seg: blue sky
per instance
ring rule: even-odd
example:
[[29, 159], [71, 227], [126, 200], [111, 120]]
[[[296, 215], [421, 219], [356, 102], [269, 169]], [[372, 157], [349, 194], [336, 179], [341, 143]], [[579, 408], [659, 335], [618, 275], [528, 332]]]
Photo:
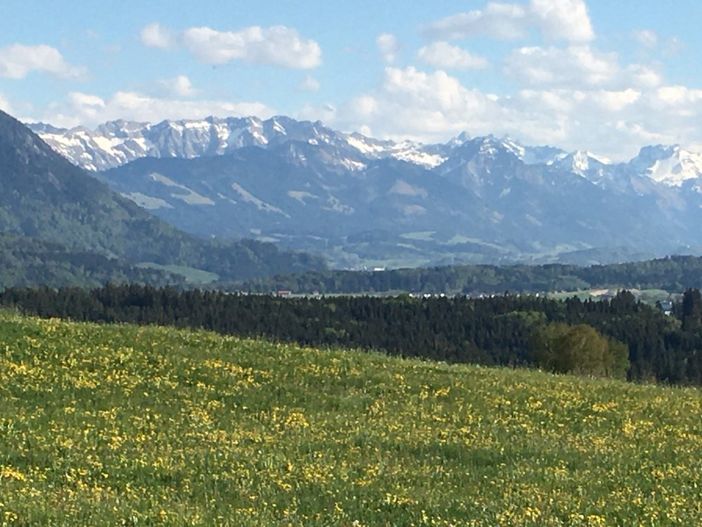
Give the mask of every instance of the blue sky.
[[501, 2], [435, 0], [431, 2], [382, 1], [326, 2], [314, 0], [96, 2], [79, 0], [69, 2], [3, 0], [0, 22], [0, 107], [26, 120], [43, 120], [59, 126], [94, 125], [116, 118], [151, 121], [167, 118], [196, 118], [210, 115], [284, 114], [299, 118], [319, 119], [336, 128], [361, 131], [372, 136], [442, 142], [459, 133], [509, 135], [529, 144], [552, 144], [570, 149], [582, 148], [615, 158], [627, 158], [647, 143], [678, 143], [697, 148], [702, 144], [702, 88], [697, 61], [702, 49], [702, 36], [697, 26], [702, 10], [699, 1], [505, 0]]

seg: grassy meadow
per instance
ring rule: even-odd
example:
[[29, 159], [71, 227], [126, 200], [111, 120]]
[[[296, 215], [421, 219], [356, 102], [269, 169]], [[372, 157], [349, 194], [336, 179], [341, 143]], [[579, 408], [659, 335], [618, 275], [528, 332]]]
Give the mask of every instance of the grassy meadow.
[[513, 370], [438, 364], [349, 351], [329, 351], [166, 328], [79, 324], [0, 313], [0, 525], [61, 525], [354, 526], [627, 526], [702, 525], [702, 393], [697, 389], [665, 388]]

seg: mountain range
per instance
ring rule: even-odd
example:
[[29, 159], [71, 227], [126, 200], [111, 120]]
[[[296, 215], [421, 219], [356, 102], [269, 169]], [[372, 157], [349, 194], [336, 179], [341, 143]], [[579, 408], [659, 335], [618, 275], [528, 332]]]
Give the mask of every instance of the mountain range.
[[0, 287], [28, 283], [49, 283], [36, 273], [36, 263], [43, 265], [43, 277], [52, 276], [51, 283], [93, 283], [110, 279], [117, 275], [104, 272], [109, 266], [121, 277], [152, 283], [155, 274], [159, 275], [157, 283], [168, 282], [168, 275], [204, 272], [214, 280], [219, 278], [229, 280], [286, 272], [294, 268], [305, 270], [324, 267], [322, 260], [308, 255], [280, 251], [272, 245], [255, 241], [229, 241], [207, 240], [185, 233], [155, 217], [129, 199], [122, 197], [92, 175], [58, 154], [28, 128], [7, 114], [0, 112], [0, 243], [3, 266], [0, 270]]
[[429, 145], [373, 139], [360, 134], [335, 131], [319, 122], [298, 121], [281, 115], [267, 120], [241, 118], [165, 121], [156, 124], [115, 121], [91, 128], [60, 129], [44, 124], [29, 125], [46, 143], [73, 163], [87, 169], [121, 195], [184, 231], [203, 237], [222, 239], [250, 237], [291, 248], [321, 253], [336, 267], [407, 266], [478, 262], [551, 261], [604, 262], [616, 259], [700, 251], [702, 238], [697, 227], [702, 219], [702, 155], [676, 146], [646, 146], [631, 161], [615, 163], [587, 151], [567, 152], [551, 146], [527, 147], [510, 138], [472, 137], [464, 133], [446, 143]]

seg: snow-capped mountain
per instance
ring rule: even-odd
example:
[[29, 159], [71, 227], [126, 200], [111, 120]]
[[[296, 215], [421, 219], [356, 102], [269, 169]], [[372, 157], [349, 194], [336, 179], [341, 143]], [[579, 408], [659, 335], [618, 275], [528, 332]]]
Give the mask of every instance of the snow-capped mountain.
[[676, 146], [643, 148], [638, 156], [626, 163], [615, 163], [588, 151], [569, 152], [550, 146], [526, 146], [509, 137], [470, 137], [466, 132], [445, 143], [430, 145], [374, 139], [357, 133], [340, 133], [319, 123], [276, 117], [266, 120], [243, 118], [166, 121], [156, 124], [113, 121], [92, 130], [81, 128], [64, 130], [37, 124], [31, 127], [57, 151], [90, 171], [124, 196], [176, 226], [203, 237], [253, 237], [292, 248], [323, 253], [337, 266], [404, 265], [556, 259], [566, 253], [586, 254], [594, 248], [612, 247], [654, 255], [702, 244], [697, 226], [702, 220], [702, 156]]
[[499, 138], [492, 136], [473, 138], [464, 132], [444, 144], [426, 145], [410, 141], [396, 142], [371, 138], [358, 133], [345, 133], [332, 130], [320, 122], [298, 121], [282, 115], [266, 120], [255, 118], [222, 118], [210, 117], [200, 120], [163, 121], [155, 124], [120, 120], [108, 122], [93, 129], [78, 127], [70, 129], [57, 128], [44, 123], [30, 124], [30, 128], [54, 149], [79, 166], [92, 171], [114, 168], [144, 157], [189, 159], [206, 156], [226, 155], [245, 147], [269, 148], [291, 142], [303, 142], [314, 146], [325, 145], [336, 148], [340, 157], [336, 161], [338, 165], [360, 170], [363, 161], [393, 158], [431, 169], [438, 167], [447, 161], [455, 162], [454, 153], [464, 151], [466, 145], [482, 144], [480, 154], [486, 156], [508, 153], [527, 165], [545, 165], [572, 172], [600, 183], [617, 178], [622, 172], [633, 173], [665, 185], [679, 187], [686, 181], [699, 179], [702, 175], [702, 153], [686, 150], [677, 145], [644, 146], [636, 157], [627, 163], [615, 163], [592, 152], [580, 151], [569, 152], [550, 146], [526, 146], [509, 137]]
[[42, 123], [32, 124], [28, 126], [54, 149], [82, 168], [93, 171], [110, 169], [144, 157], [193, 159], [197, 157], [229, 154], [241, 148], [254, 146], [266, 148], [290, 142], [304, 142], [314, 145], [331, 145], [342, 149], [346, 148], [369, 159], [391, 157], [430, 167], [438, 166], [445, 158], [434, 149], [410, 142], [379, 141], [356, 133], [346, 134], [329, 129], [319, 122], [298, 121], [280, 115], [267, 120], [262, 120], [255, 117], [241, 118], [220, 118], [210, 117], [200, 120], [163, 121], [157, 124], [133, 122], [119, 120], [106, 123], [93, 130], [83, 127], [61, 129]]
[[561, 154], [546, 163], [562, 169], [575, 172], [584, 176], [595, 171], [602, 171], [607, 166], [612, 164], [610, 160], [587, 151], [578, 150], [567, 154]]
[[644, 147], [636, 157], [629, 162], [629, 166], [638, 174], [649, 178], [658, 183], [674, 187], [681, 187], [686, 181], [702, 179], [702, 153], [686, 150], [677, 145], [666, 146], [658, 145]]

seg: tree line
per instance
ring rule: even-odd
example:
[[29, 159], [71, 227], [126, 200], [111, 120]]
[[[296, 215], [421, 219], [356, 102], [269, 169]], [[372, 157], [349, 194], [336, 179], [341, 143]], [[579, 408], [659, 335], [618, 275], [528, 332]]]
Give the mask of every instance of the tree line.
[[573, 298], [562, 301], [532, 296], [503, 295], [477, 299], [462, 297], [445, 298], [375, 297], [280, 298], [269, 295], [248, 295], [136, 285], [108, 285], [91, 290], [76, 288], [12, 288], [0, 293], [0, 304], [45, 317], [59, 317], [82, 321], [138, 323], [209, 329], [226, 334], [268, 338], [315, 346], [337, 346], [379, 350], [393, 355], [489, 365], [539, 367], [555, 371], [626, 377], [631, 380], [702, 385], [702, 298], [698, 290], [686, 290], [682, 303], [675, 305], [672, 316], [666, 316], [659, 309], [637, 302], [631, 293], [623, 291], [610, 300], [596, 301]]
[[660, 289], [673, 292], [680, 292], [689, 287], [702, 288], [702, 258], [693, 256], [672, 256], [646, 261], [604, 265], [580, 266], [559, 264], [537, 265], [465, 265], [412, 269], [400, 269], [381, 271], [317, 271], [262, 278], [231, 285], [228, 289], [260, 293], [282, 290], [303, 294], [318, 292], [322, 294], [347, 294], [398, 291], [424, 293], [468, 294], [488, 294], [510, 292], [533, 292], [572, 291], [580, 289], [601, 288]]

